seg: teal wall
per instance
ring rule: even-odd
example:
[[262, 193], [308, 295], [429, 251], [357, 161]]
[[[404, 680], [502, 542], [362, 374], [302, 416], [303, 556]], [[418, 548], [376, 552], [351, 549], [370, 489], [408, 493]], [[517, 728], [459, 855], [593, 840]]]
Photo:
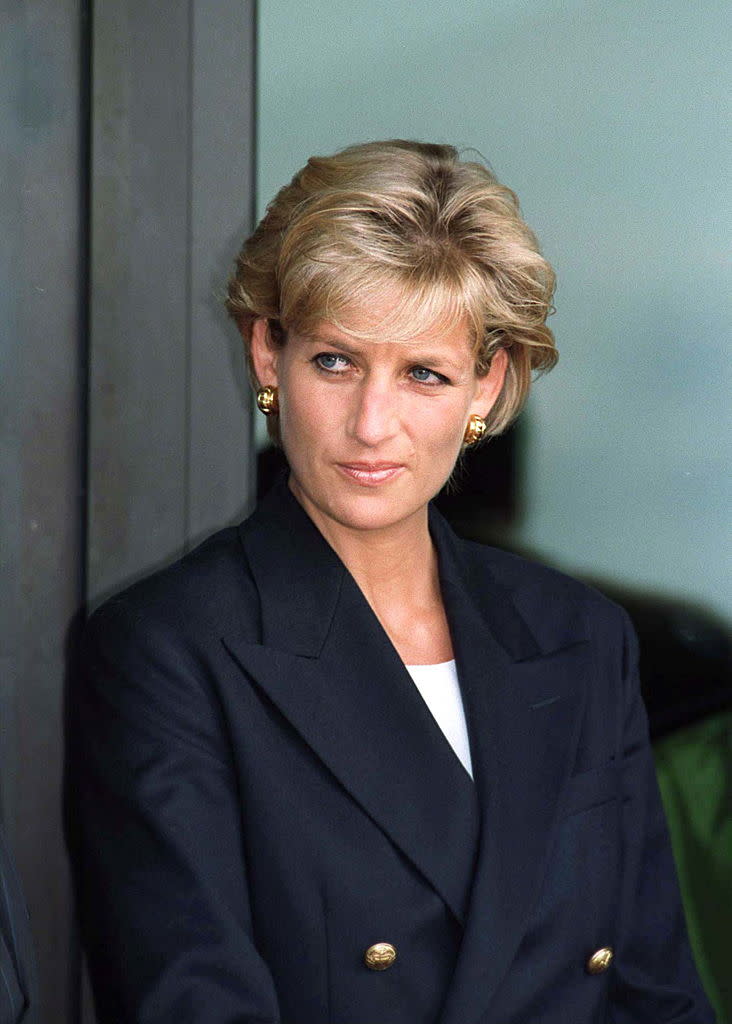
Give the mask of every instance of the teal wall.
[[732, 431], [729, 262], [731, 162], [724, 114], [730, 95], [728, 4], [711, 0], [556, 2], [545, 0], [471, 0], [440, 6], [428, 0], [329, 0], [297, 5], [287, 0], [260, 0], [258, 181], [259, 209], [309, 155], [371, 138], [405, 136], [476, 147], [522, 199], [523, 209], [558, 272], [557, 312], [552, 321], [561, 352], [559, 367], [538, 384], [530, 404], [525, 486], [526, 510], [514, 540], [569, 570], [691, 598], [732, 618], [730, 454]]

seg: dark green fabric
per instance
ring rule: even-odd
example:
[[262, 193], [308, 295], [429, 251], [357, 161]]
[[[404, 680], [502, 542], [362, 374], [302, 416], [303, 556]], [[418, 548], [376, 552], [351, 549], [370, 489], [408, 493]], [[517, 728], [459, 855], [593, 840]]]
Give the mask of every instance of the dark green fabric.
[[691, 940], [700, 975], [718, 1015], [718, 1024], [732, 1024], [732, 710], [714, 716], [672, 733], [655, 744], [657, 774], [669, 825]]

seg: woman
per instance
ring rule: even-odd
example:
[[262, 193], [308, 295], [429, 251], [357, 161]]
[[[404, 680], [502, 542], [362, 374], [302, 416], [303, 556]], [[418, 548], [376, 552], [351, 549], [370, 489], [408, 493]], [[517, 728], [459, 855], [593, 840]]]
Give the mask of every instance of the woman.
[[101, 1021], [320, 1024], [591, 1024], [701, 1024], [712, 1019], [691, 963], [637, 686], [634, 641], [623, 611], [581, 584], [505, 553], [458, 540], [428, 503], [450, 476], [462, 447], [505, 428], [526, 398], [533, 370], [550, 368], [557, 356], [547, 326], [554, 280], [510, 192], [478, 164], [461, 162], [453, 148], [397, 141], [353, 147], [330, 158], [313, 158], [278, 195], [241, 251], [227, 304], [243, 335], [260, 406], [288, 460], [289, 474], [240, 528], [221, 531], [186, 558], [107, 603], [90, 619], [75, 710], [77, 736], [70, 779], [81, 826], [76, 861], [82, 924]]

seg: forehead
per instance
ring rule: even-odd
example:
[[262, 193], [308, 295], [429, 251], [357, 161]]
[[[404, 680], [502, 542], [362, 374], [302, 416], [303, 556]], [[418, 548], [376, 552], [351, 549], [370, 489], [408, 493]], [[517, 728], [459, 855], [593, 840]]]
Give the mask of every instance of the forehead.
[[473, 350], [473, 334], [467, 315], [454, 308], [415, 302], [412, 295], [400, 291], [375, 296], [371, 301], [352, 304], [326, 318], [318, 319], [294, 331], [307, 339], [329, 341], [359, 348], [388, 344], [414, 348], [438, 348], [464, 354], [469, 358]]
[[308, 330], [296, 334], [306, 343], [314, 345], [331, 345], [347, 352], [372, 353], [376, 355], [401, 354], [415, 355], [425, 353], [448, 357], [468, 363], [472, 360], [471, 336], [466, 324], [461, 323], [444, 328], [434, 327], [418, 331], [410, 336], [394, 336], [386, 326], [378, 332], [353, 331], [348, 324], [342, 325], [322, 320]]

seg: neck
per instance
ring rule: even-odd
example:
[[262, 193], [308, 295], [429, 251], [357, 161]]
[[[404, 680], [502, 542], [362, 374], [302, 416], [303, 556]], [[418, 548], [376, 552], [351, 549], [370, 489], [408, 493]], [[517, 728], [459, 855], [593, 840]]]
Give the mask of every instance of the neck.
[[296, 488], [292, 490], [318, 528], [354, 578], [366, 598], [378, 614], [380, 609], [397, 605], [404, 607], [428, 606], [440, 600], [437, 555], [429, 533], [428, 512], [426, 505], [408, 518], [383, 529], [365, 530], [345, 526], [323, 516]]
[[432, 664], [449, 660], [453, 657], [452, 641], [440, 590], [437, 553], [429, 533], [428, 510], [426, 505], [407, 518], [382, 529], [355, 529], [325, 516], [293, 487], [293, 492], [352, 575], [402, 660], [407, 664]]

